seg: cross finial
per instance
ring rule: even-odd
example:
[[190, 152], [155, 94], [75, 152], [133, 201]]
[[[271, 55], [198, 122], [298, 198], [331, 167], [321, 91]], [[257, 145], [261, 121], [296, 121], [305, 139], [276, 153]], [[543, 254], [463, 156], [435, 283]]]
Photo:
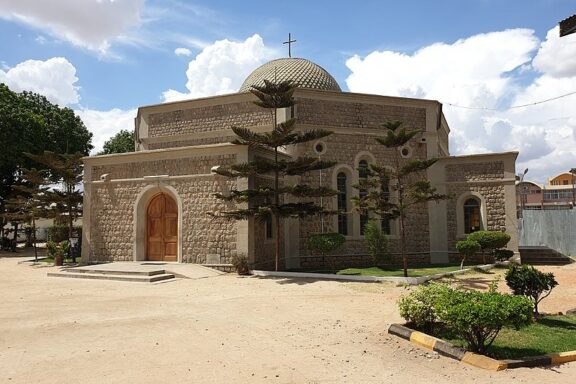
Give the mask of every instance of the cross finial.
[[288, 47], [289, 57], [291, 57], [291, 44], [297, 41], [291, 39], [291, 34], [289, 33], [288, 41], [283, 42], [283, 44], [288, 44]]

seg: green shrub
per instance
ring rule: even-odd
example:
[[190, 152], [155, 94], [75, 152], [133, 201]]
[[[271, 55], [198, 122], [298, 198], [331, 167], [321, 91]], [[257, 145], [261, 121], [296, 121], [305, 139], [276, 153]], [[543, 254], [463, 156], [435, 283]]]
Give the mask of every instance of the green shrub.
[[467, 240], [472, 240], [478, 242], [480, 245], [483, 259], [483, 263], [486, 263], [485, 252], [488, 251], [492, 251], [499, 248], [503, 248], [507, 245], [510, 240], [510, 235], [503, 232], [497, 231], [479, 231], [471, 233], [467, 236]]
[[469, 239], [464, 239], [466, 240], [458, 241], [455, 246], [461, 256], [461, 262], [460, 269], [463, 269], [464, 263], [467, 257], [471, 257], [479, 251], [480, 251], [481, 247], [477, 241]]
[[47, 256], [51, 258], [54, 258], [59, 244], [51, 240], [46, 243]]
[[506, 273], [505, 278], [508, 285], [515, 295], [522, 295], [528, 297], [532, 302], [534, 306], [534, 315], [539, 317], [538, 305], [543, 299], [550, 295], [552, 289], [558, 285], [553, 273], [545, 273], [540, 271], [529, 265], [522, 265], [512, 264]]
[[388, 259], [388, 241], [385, 233], [381, 230], [379, 226], [375, 220], [369, 220], [364, 229], [364, 237], [366, 241], [368, 250], [374, 264], [377, 265], [385, 263]]
[[247, 257], [243, 255], [238, 255], [240, 256], [233, 256], [231, 262], [236, 271], [239, 275], [249, 275], [250, 273], [249, 265]]
[[493, 287], [489, 292], [470, 291], [451, 289], [445, 294], [440, 296], [435, 308], [438, 319], [446, 324], [452, 331], [465, 340], [470, 350], [481, 354], [485, 354], [503, 327], [507, 326], [517, 328], [531, 324], [533, 307], [530, 300], [524, 297], [497, 293]]
[[399, 307], [400, 315], [408, 322], [412, 323], [416, 328], [431, 332], [437, 320], [435, 307], [441, 296], [446, 294], [450, 289], [447, 285], [435, 282], [425, 285], [420, 285], [408, 295], [399, 299], [397, 303]]
[[322, 234], [316, 234], [309, 236], [308, 241], [308, 247], [313, 251], [325, 255], [329, 253], [334, 251], [344, 244], [345, 240], [344, 236], [338, 233], [324, 233]]
[[512, 250], [504, 249], [496, 249], [494, 252], [494, 256], [496, 260], [502, 261], [506, 261], [510, 259], [510, 258], [514, 256], [514, 252]]
[[[66, 225], [54, 225], [47, 228], [46, 232], [47, 234], [47, 239], [56, 242], [67, 241], [69, 237], [69, 227]], [[83, 237], [82, 236], [82, 227], [73, 227], [73, 235], [79, 238]]]

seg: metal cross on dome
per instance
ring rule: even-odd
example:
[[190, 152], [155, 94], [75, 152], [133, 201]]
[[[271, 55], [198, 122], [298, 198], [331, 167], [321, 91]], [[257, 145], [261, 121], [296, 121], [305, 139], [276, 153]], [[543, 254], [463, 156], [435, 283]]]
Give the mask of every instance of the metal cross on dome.
[[296, 42], [296, 40], [292, 40], [291, 38], [291, 34], [289, 33], [288, 41], [283, 42], [283, 44], [288, 44], [289, 57], [291, 57], [291, 44], [295, 42]]

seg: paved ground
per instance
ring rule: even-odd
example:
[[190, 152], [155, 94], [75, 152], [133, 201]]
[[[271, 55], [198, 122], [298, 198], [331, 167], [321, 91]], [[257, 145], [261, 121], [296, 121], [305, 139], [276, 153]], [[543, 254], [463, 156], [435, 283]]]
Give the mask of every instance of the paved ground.
[[[431, 355], [385, 333], [389, 324], [400, 321], [395, 304], [396, 299], [407, 291], [403, 288], [384, 284], [282, 279], [242, 278], [231, 274], [199, 279], [181, 279], [160, 285], [56, 278], [46, 278], [46, 272], [55, 268], [18, 263], [21, 259], [0, 254], [0, 293], [0, 383], [158, 383], [162, 382], [223, 383], [445, 383], [567, 383], [576, 381], [576, 362], [550, 368], [522, 369], [493, 373], [465, 366], [452, 360]], [[564, 291], [558, 290], [543, 304], [543, 311], [564, 310], [576, 307], [576, 267], [552, 267]], [[479, 275], [468, 280], [472, 284], [481, 286], [489, 275]]]

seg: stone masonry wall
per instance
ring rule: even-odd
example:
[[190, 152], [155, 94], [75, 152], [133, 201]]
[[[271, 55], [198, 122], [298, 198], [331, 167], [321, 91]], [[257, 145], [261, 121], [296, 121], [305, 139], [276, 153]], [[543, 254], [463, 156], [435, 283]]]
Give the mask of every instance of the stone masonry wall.
[[[228, 263], [236, 253], [237, 232], [235, 222], [212, 218], [206, 213], [233, 208], [212, 196], [216, 191], [225, 192], [234, 186], [234, 181], [209, 175], [175, 180], [166, 180], [161, 183], [175, 188], [182, 201], [182, 262], [205, 263], [207, 254], [219, 254], [221, 263]], [[133, 261], [134, 231], [134, 211], [137, 197], [143, 188], [155, 183], [146, 181], [133, 181], [113, 182], [92, 184], [90, 261]], [[179, 159], [140, 163], [142, 170], [137, 173], [132, 163], [107, 167], [97, 167], [99, 171], [114, 174], [116, 179], [120, 176], [131, 176], [131, 172], [138, 174], [155, 174], [158, 166], [168, 170], [176, 169], [182, 161], [192, 159]], [[231, 155], [214, 156], [210, 159], [204, 157], [188, 163], [187, 174], [204, 174], [207, 163], [224, 165], [235, 160]]]
[[139, 162], [122, 163], [113, 165], [97, 166], [92, 166], [92, 181], [99, 180], [102, 174], [109, 174], [109, 179], [124, 179], [141, 178], [145, 176], [156, 175], [167, 175], [172, 176], [196, 174], [210, 174], [212, 167], [216, 165], [225, 165], [230, 164], [235, 160], [235, 155], [230, 154], [228, 155], [221, 155], [216, 157], [212, 155], [206, 155], [166, 160], [161, 159]]
[[193, 108], [181, 110], [151, 114], [148, 123], [148, 133], [150, 138], [157, 137], [199, 133], [225, 129], [235, 125], [244, 127], [270, 124], [271, 115], [269, 110], [264, 109], [257, 106], [248, 100], [247, 102], [225, 104]]
[[457, 209], [464, 209], [461, 207], [457, 207], [457, 198], [468, 192], [475, 192], [481, 195], [484, 199], [486, 203], [486, 222], [487, 226], [486, 230], [499, 231], [506, 231], [506, 223], [505, 198], [504, 186], [501, 181], [504, 177], [504, 164], [500, 161], [486, 162], [459, 164], [451, 164], [446, 166], [446, 180], [455, 183], [447, 185], [447, 193], [451, 194], [455, 197], [447, 202], [448, 234], [448, 243], [450, 251], [455, 251], [455, 243], [459, 240], [457, 232]]
[[386, 105], [341, 101], [343, 102], [302, 98], [298, 98], [297, 111], [298, 123], [322, 126], [347, 127], [354, 128], [381, 129], [382, 123], [392, 120], [399, 120], [404, 122], [405, 126], [414, 129], [424, 129], [425, 125], [426, 111], [424, 108]]
[[[358, 165], [356, 161], [359, 154], [368, 152], [374, 157], [377, 164], [393, 164], [394, 152], [377, 143], [372, 135], [351, 135], [335, 133], [320, 140], [326, 145], [326, 153], [322, 155], [322, 160], [333, 161], [337, 163], [335, 167], [322, 171], [322, 184], [335, 190], [335, 175], [345, 165], [355, 173]], [[426, 204], [418, 207], [410, 214], [406, 224], [407, 231], [410, 235], [406, 251], [414, 253], [411, 262], [420, 264], [429, 262], [429, 243], [428, 214]], [[399, 109], [395, 107], [382, 107], [373, 119], [355, 123], [356, 127], [365, 126], [383, 131], [378, 125], [386, 120], [399, 119], [409, 120], [412, 129], [425, 129], [425, 115], [423, 110], [413, 108]], [[310, 234], [321, 233], [321, 218], [313, 218], [300, 221], [300, 249], [301, 263], [303, 267], [318, 261], [318, 257], [313, 257], [307, 248], [307, 239]], [[359, 259], [359, 255], [366, 255], [367, 253], [363, 238], [357, 231], [348, 235], [347, 240], [343, 247], [337, 251], [338, 255], [352, 263], [364, 263], [363, 259]], [[426, 146], [418, 143], [418, 137], [409, 144], [412, 154], [411, 158], [426, 158]], [[331, 123], [336, 126], [339, 121], [344, 125], [352, 124], [353, 119], [348, 114], [338, 115], [337, 111], [340, 105], [329, 104], [333, 111], [337, 115]], [[320, 171], [315, 171], [301, 177], [301, 183], [318, 187], [320, 180]], [[298, 155], [317, 157], [313, 150], [315, 142], [300, 144], [297, 150]], [[324, 232], [337, 232], [335, 216], [329, 216], [324, 219]], [[301, 107], [309, 103], [298, 104], [298, 123], [303, 122], [312, 123], [312, 110], [307, 118]], [[392, 254], [399, 251], [398, 231], [389, 238], [389, 249]], [[329, 210], [336, 210], [336, 198], [323, 198], [323, 206]], [[328, 124], [329, 120], [328, 113], [321, 111], [314, 121]], [[349, 220], [359, 222], [359, 215], [350, 211]], [[353, 177], [349, 184], [356, 184], [358, 179]], [[352, 189], [349, 197], [358, 193], [356, 189]], [[363, 155], [358, 160], [365, 159], [371, 162], [368, 156]], [[340, 120], [337, 116], [347, 116], [346, 121]], [[353, 205], [350, 200], [348, 208], [352, 211]], [[393, 262], [398, 262], [399, 257], [393, 256]], [[316, 203], [320, 203], [320, 199], [315, 199]], [[370, 109], [361, 109], [365, 111]]]

